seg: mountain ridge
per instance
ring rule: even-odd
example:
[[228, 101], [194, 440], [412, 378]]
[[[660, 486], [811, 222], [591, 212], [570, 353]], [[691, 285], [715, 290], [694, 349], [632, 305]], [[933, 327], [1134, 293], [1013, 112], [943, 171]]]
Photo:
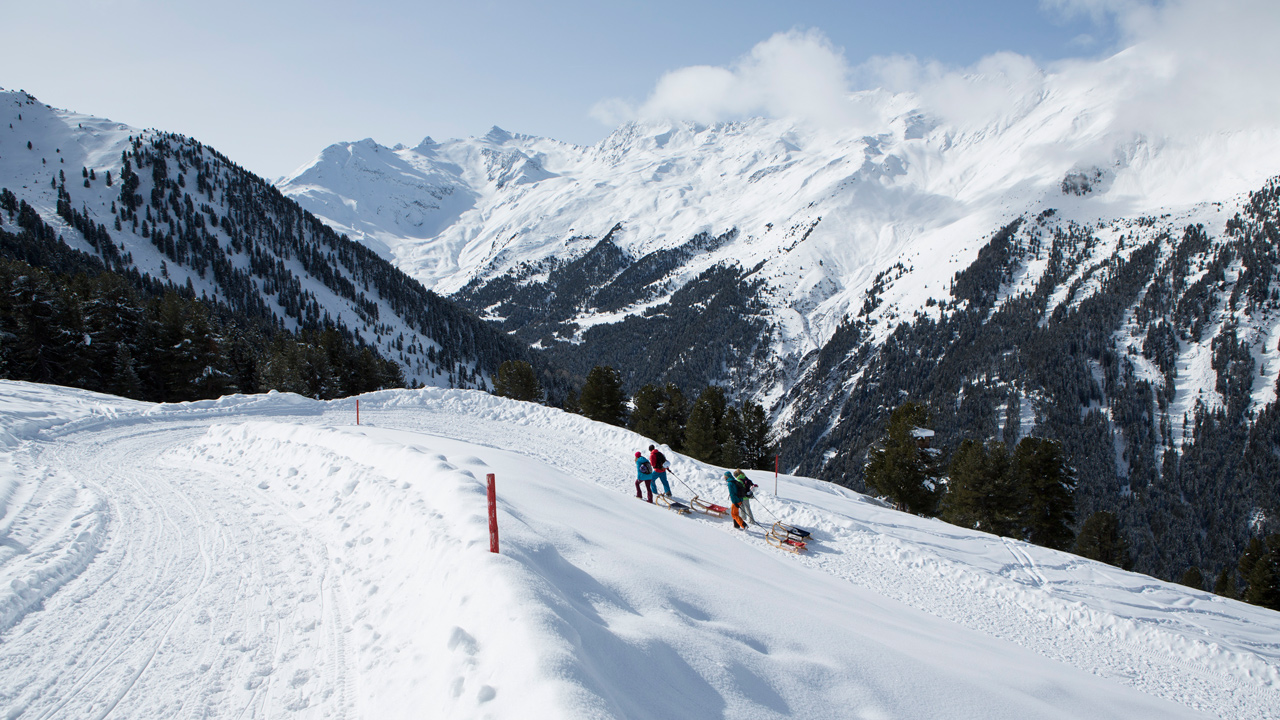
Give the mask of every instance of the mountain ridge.
[[[1230, 483], [1168, 460], [1194, 454], [1208, 417], [1232, 405], [1233, 452], [1243, 452], [1250, 429], [1275, 398], [1277, 318], [1261, 301], [1243, 306], [1230, 301], [1239, 278], [1275, 260], [1230, 226], [1280, 168], [1280, 126], [1161, 135], [1134, 131], [1122, 116], [1123, 85], [1098, 86], [1071, 69], [1039, 76], [1039, 85], [1002, 117], [956, 122], [924, 111], [909, 94], [872, 91], [862, 98], [879, 114], [871, 126], [842, 132], [762, 117], [708, 125], [670, 121], [629, 123], [589, 148], [521, 135], [438, 142], [431, 151], [462, 168], [450, 180], [473, 190], [477, 201], [431, 238], [400, 234], [381, 216], [358, 217], [365, 235], [394, 245], [395, 262], [579, 375], [600, 363], [619, 367], [629, 388], [672, 380], [689, 391], [715, 383], [769, 408], [789, 466], [860, 490], [866, 451], [893, 406], [909, 398], [928, 400], [941, 415], [939, 442], [948, 447], [963, 438], [1040, 434], [1062, 439], [1082, 468], [1079, 520], [1095, 509], [1125, 507], [1126, 531], [1136, 536], [1139, 568], [1173, 578], [1195, 563], [1213, 571], [1232, 564], [1247, 537], [1280, 516], [1280, 493], [1258, 480], [1240, 480], [1252, 488], [1225, 504]], [[961, 342], [1006, 343], [982, 327], [995, 317], [1064, 363], [1062, 374], [974, 361]], [[483, 176], [482, 151], [529, 159], [553, 176], [501, 187], [490, 177], [481, 188], [465, 179]], [[1205, 546], [1172, 538], [1204, 530], [1162, 521], [1158, 513], [1188, 514], [1204, 525], [1219, 511], [1230, 530]], [[350, 198], [377, 197], [381, 173], [344, 179], [332, 192]], [[1230, 354], [1255, 356], [1250, 382], [1233, 381]], [[732, 238], [705, 251], [681, 254], [702, 237]], [[1061, 334], [1070, 326], [1092, 339], [1072, 345]], [[1123, 52], [1106, 62], [1113, 73], [1134, 60]], [[1177, 493], [1171, 487], [1185, 482], [1213, 492]], [[956, 375], [940, 382], [928, 375], [954, 365]], [[992, 241], [1010, 242], [1010, 250], [991, 255]], [[297, 187], [284, 182], [282, 191], [309, 202]], [[1002, 418], [1015, 406], [1022, 417], [1011, 425]], [[891, 372], [890, 358], [918, 375]], [[1173, 257], [1190, 277], [1174, 280]], [[1200, 281], [1208, 271], [1222, 276], [1212, 284]], [[1144, 353], [1163, 358], [1158, 372]], [[1187, 241], [1188, 227], [1207, 239]]]
[[361, 245], [340, 236], [267, 183], [197, 140], [152, 130], [142, 131], [112, 121], [55, 109], [22, 92], [0, 90], [0, 118], [9, 126], [0, 132], [0, 182], [50, 224], [70, 247], [103, 258], [110, 267], [131, 267], [144, 277], [185, 287], [190, 295], [209, 299], [292, 330], [334, 328], [357, 343], [369, 345], [401, 365], [408, 381], [436, 385], [485, 387], [503, 360], [529, 357], [527, 352], [457, 307], [420, 286]]

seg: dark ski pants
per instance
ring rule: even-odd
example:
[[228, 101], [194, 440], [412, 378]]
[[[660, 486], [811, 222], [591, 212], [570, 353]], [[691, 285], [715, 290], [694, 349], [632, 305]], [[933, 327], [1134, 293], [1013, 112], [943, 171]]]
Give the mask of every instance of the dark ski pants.
[[636, 489], [636, 498], [644, 499], [641, 493], [641, 484], [644, 483], [644, 487], [648, 493], [647, 501], [651, 503], [653, 502], [653, 494], [652, 481], [644, 478], [638, 478], [635, 483]]

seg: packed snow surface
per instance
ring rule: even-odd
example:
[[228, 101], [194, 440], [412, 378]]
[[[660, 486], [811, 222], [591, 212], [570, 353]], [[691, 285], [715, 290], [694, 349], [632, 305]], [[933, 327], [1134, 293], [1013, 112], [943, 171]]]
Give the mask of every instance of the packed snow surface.
[[[902, 514], [848, 490], [802, 478], [753, 473], [762, 486], [755, 517], [766, 524], [776, 517], [813, 530], [809, 552], [796, 556], [765, 544], [761, 528], [734, 532], [727, 520], [678, 514], [635, 499], [633, 453], [649, 443], [631, 432], [542, 407], [459, 390], [391, 391], [369, 395], [354, 399], [325, 403], [277, 394], [158, 406], [49, 386], [0, 381], [0, 714], [8, 718], [678, 718], [1081, 718], [1280, 717], [1280, 614], [1064, 554]], [[671, 452], [675, 495], [724, 502], [721, 471]], [[501, 554], [489, 553], [485, 475], [497, 476]]]

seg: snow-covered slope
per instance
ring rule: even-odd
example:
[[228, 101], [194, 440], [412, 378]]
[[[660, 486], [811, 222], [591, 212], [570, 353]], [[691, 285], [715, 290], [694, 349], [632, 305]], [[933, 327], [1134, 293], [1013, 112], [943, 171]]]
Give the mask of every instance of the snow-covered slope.
[[[244, 316], [273, 319], [287, 329], [334, 327], [403, 365], [407, 380], [435, 386], [479, 386], [504, 360], [524, 356], [519, 348], [420, 286], [366, 248], [342, 238], [259, 179], [197, 140], [154, 130], [140, 130], [112, 121], [46, 106], [25, 92], [0, 90], [0, 186], [15, 194], [14, 204], [27, 203], [71, 247], [102, 258], [111, 269], [136, 273], [222, 302]], [[105, 236], [103, 242], [90, 237], [94, 231]]]
[[[421, 717], [425, 709], [441, 717], [816, 717], [820, 718], [1277, 717], [1280, 615], [1063, 554], [893, 512], [842, 488], [797, 477], [762, 478], [757, 519], [778, 517], [813, 529], [815, 541], [803, 557], [787, 554], [719, 519], [679, 516], [633, 498], [631, 452], [647, 442], [634, 434], [554, 410], [467, 391], [390, 391], [361, 397], [357, 427], [354, 400], [321, 403], [278, 394], [177, 405], [148, 405], [56, 387], [0, 382], [0, 531], [0, 703], [9, 717]], [[720, 498], [719, 470], [673, 454], [678, 495]], [[502, 554], [489, 554], [483, 477], [497, 475]]]

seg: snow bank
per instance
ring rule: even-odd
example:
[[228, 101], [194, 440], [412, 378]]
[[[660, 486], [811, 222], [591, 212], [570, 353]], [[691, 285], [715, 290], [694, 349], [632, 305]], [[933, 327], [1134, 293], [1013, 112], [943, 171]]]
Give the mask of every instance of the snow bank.
[[95, 392], [36, 383], [0, 380], [0, 450], [12, 448], [23, 440], [31, 439], [42, 430], [91, 417], [110, 418], [148, 408], [150, 404]]

